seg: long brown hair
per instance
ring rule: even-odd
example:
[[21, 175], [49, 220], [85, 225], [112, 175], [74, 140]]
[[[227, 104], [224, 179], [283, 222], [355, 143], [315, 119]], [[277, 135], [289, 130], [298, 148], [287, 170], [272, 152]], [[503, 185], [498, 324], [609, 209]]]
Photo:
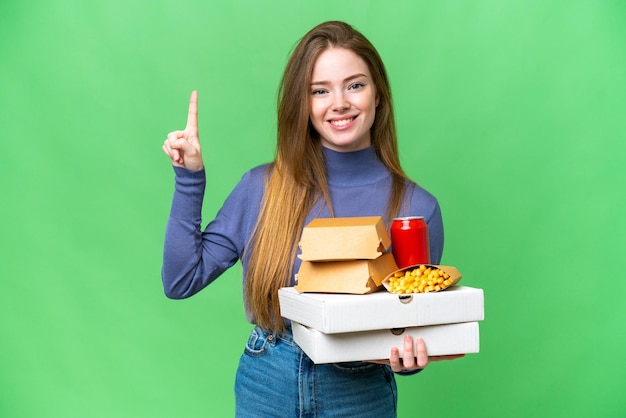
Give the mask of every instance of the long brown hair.
[[316, 60], [323, 51], [334, 46], [351, 50], [365, 61], [371, 73], [379, 100], [371, 133], [372, 146], [379, 158], [392, 174], [393, 180], [386, 217], [390, 219], [396, 216], [402, 203], [406, 176], [400, 165], [398, 153], [395, 123], [388, 77], [380, 56], [371, 43], [359, 32], [345, 22], [331, 21], [316, 26], [305, 35], [296, 46], [286, 66], [279, 89], [278, 103], [277, 146], [275, 160], [268, 168], [265, 192], [258, 221], [247, 248], [249, 257], [244, 292], [247, 306], [257, 325], [264, 329], [279, 333], [285, 329], [285, 323], [281, 317], [277, 293], [279, 288], [289, 285], [300, 236], [307, 215], [318, 200], [323, 198], [334, 217], [327, 184], [324, 158], [318, 134], [311, 124], [309, 114], [309, 100], [312, 71]]

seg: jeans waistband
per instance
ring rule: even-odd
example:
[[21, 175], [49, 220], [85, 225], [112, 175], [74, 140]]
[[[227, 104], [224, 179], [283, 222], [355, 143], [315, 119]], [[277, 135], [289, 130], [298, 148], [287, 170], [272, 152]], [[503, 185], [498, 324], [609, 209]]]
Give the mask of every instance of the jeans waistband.
[[284, 342], [288, 344], [296, 346], [295, 342], [294, 342], [292, 333], [291, 324], [287, 324], [287, 329], [279, 334], [272, 333], [267, 331], [263, 329], [258, 326], [255, 327], [256, 332], [269, 342], [274, 344], [278, 341]]

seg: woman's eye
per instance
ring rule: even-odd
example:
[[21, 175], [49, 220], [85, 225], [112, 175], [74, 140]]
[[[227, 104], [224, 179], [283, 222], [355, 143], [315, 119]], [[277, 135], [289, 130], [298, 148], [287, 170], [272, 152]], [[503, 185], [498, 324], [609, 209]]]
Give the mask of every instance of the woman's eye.
[[315, 89], [317, 90], [313, 90], [311, 94], [314, 95], [321, 95], [325, 94], [325, 91], [320, 89]]
[[354, 90], [362, 88], [365, 85], [361, 83], [352, 83], [349, 88], [350, 90]]

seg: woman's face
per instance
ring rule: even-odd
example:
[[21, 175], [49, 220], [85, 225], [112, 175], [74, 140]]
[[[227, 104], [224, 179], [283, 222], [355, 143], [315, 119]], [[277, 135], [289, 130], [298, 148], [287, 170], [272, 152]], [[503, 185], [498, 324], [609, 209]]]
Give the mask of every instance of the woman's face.
[[322, 145], [333, 150], [343, 152], [360, 150], [371, 146], [370, 129], [373, 125], [378, 99], [373, 81], [368, 67], [364, 60], [350, 50], [342, 48], [330, 48], [321, 53], [314, 65], [310, 90], [310, 119], [313, 126], [320, 136]]

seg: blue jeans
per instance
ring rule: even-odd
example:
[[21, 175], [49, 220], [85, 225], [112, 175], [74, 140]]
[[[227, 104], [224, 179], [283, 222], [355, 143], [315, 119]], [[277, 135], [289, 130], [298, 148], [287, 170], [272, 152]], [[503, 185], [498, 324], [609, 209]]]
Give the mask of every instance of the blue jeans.
[[276, 336], [268, 333], [256, 327], [252, 331], [238, 367], [235, 384], [236, 416], [244, 418], [260, 417], [265, 418], [271, 417], [288, 418], [338, 417], [345, 418], [370, 417], [381, 418], [397, 416], [397, 389], [393, 372], [387, 366], [361, 362], [326, 364], [315, 365], [309, 358], [294, 342], [290, 332]]

